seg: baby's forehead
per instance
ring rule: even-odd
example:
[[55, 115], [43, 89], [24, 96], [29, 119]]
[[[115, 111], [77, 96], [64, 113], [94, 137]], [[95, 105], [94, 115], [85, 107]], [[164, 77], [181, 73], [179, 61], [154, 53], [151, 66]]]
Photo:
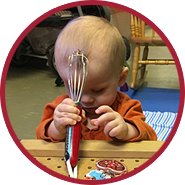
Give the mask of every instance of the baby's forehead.
[[101, 82], [105, 81], [109, 78], [111, 77], [114, 72], [114, 70], [111, 66], [109, 62], [104, 63], [100, 61], [99, 62], [95, 62], [97, 61], [91, 63], [91, 62], [90, 60], [89, 65], [88, 78], [87, 80], [91, 81], [95, 80], [96, 81], [101, 81]]
[[[88, 80], [92, 81], [93, 83], [93, 80], [98, 81], [98, 80], [102, 81], [107, 79], [108, 78], [113, 74], [117, 73], [118, 66], [120, 66], [116, 61], [112, 61], [111, 56], [110, 58], [110, 53], [101, 48], [97, 48], [92, 51], [88, 53], [88, 56], [85, 52], [84, 54], [85, 56], [88, 60]], [[60, 65], [57, 66], [57, 69], [59, 69], [61, 74], [63, 78], [65, 78], [67, 77], [68, 69], [68, 60], [62, 60]]]

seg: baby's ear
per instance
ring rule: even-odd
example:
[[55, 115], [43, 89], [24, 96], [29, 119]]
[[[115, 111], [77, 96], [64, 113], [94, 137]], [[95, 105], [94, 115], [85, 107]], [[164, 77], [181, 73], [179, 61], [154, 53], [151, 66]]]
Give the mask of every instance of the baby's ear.
[[120, 72], [120, 74], [118, 84], [119, 87], [123, 86], [125, 84], [128, 74], [129, 70], [128, 67], [124, 67]]

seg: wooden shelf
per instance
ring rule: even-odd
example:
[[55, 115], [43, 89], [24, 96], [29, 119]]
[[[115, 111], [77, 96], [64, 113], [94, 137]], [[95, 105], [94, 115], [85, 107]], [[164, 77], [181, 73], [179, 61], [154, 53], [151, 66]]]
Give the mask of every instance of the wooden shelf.
[[[78, 179], [85, 179], [84, 175], [92, 170], [96, 169], [95, 163], [99, 160], [106, 159], [112, 159], [117, 160], [126, 165], [129, 172], [137, 168], [143, 164], [155, 154], [165, 142], [161, 141], [144, 141], [129, 143], [110, 141], [97, 141], [88, 140], [84, 141], [81, 141], [80, 146], [79, 152], [78, 169]], [[21, 140], [22, 144], [25, 148], [35, 159], [48, 168], [54, 171], [63, 175], [68, 176], [68, 174], [64, 160], [64, 156], [65, 144], [64, 142], [55, 143], [49, 142], [42, 140]]]

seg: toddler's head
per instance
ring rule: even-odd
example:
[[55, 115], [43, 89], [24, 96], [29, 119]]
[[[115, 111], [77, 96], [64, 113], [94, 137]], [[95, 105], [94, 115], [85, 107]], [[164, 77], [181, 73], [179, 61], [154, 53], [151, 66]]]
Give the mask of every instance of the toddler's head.
[[63, 76], [60, 71], [61, 68], [65, 68], [67, 64], [68, 58], [72, 53], [78, 49], [83, 51], [84, 54], [88, 59], [90, 63], [96, 57], [101, 59], [96, 62], [103, 62], [102, 59], [105, 58], [108, 60], [104, 65], [110, 64], [112, 70], [116, 68], [121, 69], [124, 64], [126, 56], [126, 50], [123, 38], [119, 32], [116, 27], [115, 27], [109, 22], [106, 19], [94, 16], [83, 16], [73, 20], [67, 24], [65, 28], [61, 31], [60, 35], [59, 35], [55, 45], [55, 60], [56, 64], [59, 74]]
[[122, 86], [125, 82], [128, 72], [128, 68], [123, 69], [123, 66], [126, 59], [126, 50], [123, 38], [117, 29], [105, 19], [93, 16], [84, 16], [73, 20], [66, 25], [59, 35], [55, 45], [55, 60], [57, 69], [59, 74], [64, 81], [65, 85], [68, 91], [67, 75], [68, 67], [68, 57], [71, 56], [74, 51], [81, 50], [88, 59], [89, 61], [89, 67], [88, 74], [85, 87], [81, 99], [82, 105], [85, 107], [98, 107], [103, 104], [110, 105], [114, 102], [117, 92], [117, 87]]

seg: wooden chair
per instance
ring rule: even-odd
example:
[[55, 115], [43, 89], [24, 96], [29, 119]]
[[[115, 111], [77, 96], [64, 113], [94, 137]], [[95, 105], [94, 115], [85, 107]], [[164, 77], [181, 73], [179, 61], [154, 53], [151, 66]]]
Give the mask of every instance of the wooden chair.
[[[176, 63], [172, 60], [156, 59], [148, 59], [149, 47], [152, 46], [166, 46], [163, 40], [158, 36], [156, 36], [155, 32], [152, 28], [152, 34], [150, 37], [146, 37], [145, 34], [145, 22], [133, 15], [131, 15], [131, 29], [132, 37], [130, 38], [130, 42], [135, 44], [133, 61], [132, 76], [132, 81], [130, 85], [131, 88], [138, 89], [143, 83], [147, 73], [146, 69], [146, 65], [149, 64], [174, 64]], [[144, 46], [142, 60], [140, 60], [140, 46]], [[138, 70], [142, 70], [140, 72], [140, 77], [136, 83], [136, 79], [138, 71]]]

